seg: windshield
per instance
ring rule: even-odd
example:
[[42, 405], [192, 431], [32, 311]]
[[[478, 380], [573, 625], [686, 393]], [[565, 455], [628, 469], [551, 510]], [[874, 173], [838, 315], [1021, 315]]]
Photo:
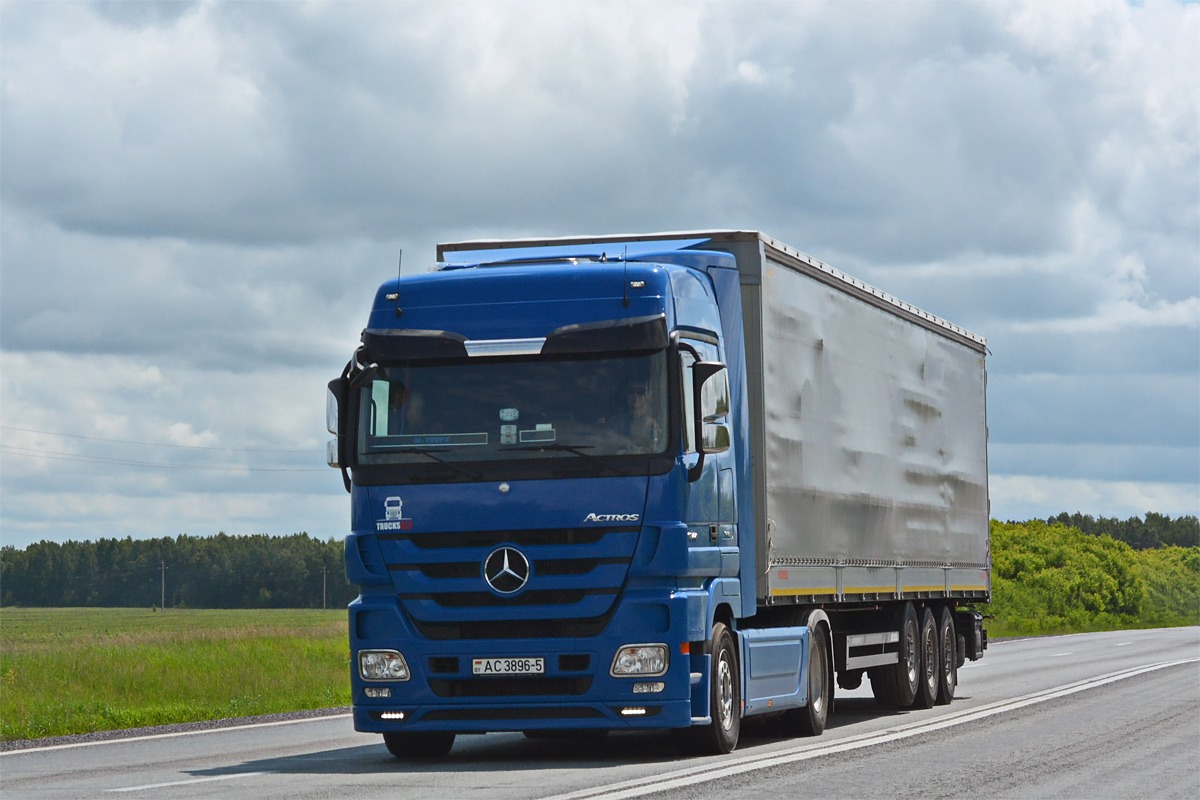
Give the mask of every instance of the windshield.
[[358, 461], [363, 464], [429, 463], [436, 461], [484, 461], [556, 457], [647, 455], [663, 453], [668, 445], [666, 351], [646, 355], [524, 360], [486, 360], [448, 364], [376, 368], [359, 395]]

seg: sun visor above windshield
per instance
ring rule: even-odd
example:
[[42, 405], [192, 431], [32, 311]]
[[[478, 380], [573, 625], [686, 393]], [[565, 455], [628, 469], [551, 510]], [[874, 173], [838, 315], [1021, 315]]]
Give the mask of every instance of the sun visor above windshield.
[[616, 319], [590, 323], [568, 325], [557, 328], [547, 336], [541, 352], [545, 354], [640, 351], [654, 351], [665, 349], [669, 343], [665, 313], [646, 316]]
[[367, 329], [362, 332], [363, 354], [367, 363], [396, 362], [400, 361], [466, 357], [465, 336], [448, 331], [401, 329]]

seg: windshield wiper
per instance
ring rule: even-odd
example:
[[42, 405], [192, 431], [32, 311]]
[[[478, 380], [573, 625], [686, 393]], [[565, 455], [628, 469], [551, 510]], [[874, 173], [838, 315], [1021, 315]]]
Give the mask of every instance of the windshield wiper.
[[572, 446], [556, 443], [546, 443], [546, 444], [518, 447], [499, 448], [503, 451], [531, 451], [542, 450], [565, 451], [600, 464], [624, 475], [630, 475], [631, 473], [604, 460], [594, 455], [584, 452], [583, 449], [591, 449], [594, 445], [586, 445]]
[[411, 452], [426, 456], [433, 460], [449, 467], [475, 480], [482, 480], [482, 474], [471, 471], [450, 461], [438, 457], [433, 453], [443, 453], [448, 451], [443, 449], [439, 450], [434, 450], [408, 447], [404, 447], [400, 452]]

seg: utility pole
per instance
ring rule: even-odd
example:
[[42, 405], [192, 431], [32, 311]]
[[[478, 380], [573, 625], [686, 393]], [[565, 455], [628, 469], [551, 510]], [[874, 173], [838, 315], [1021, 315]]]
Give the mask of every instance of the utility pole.
[[161, 609], [165, 614], [165, 560], [161, 562]]
[[327, 567], [322, 567], [322, 571], [323, 581], [322, 586], [323, 606], [323, 610], [327, 610], [326, 591], [326, 581]]

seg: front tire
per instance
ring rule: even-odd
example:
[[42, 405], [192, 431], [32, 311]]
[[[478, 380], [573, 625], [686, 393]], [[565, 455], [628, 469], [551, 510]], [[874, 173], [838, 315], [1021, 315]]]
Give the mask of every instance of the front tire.
[[725, 754], [732, 752], [736, 747], [740, 733], [741, 719], [740, 675], [736, 648], [732, 632], [722, 623], [714, 623], [711, 642], [710, 697], [710, 725], [681, 729], [680, 735], [685, 750], [698, 755]]
[[388, 750], [394, 757], [402, 759], [423, 758], [438, 758], [446, 756], [450, 751], [456, 738], [454, 733], [432, 732], [424, 733], [398, 732], [383, 734], [384, 741]]

